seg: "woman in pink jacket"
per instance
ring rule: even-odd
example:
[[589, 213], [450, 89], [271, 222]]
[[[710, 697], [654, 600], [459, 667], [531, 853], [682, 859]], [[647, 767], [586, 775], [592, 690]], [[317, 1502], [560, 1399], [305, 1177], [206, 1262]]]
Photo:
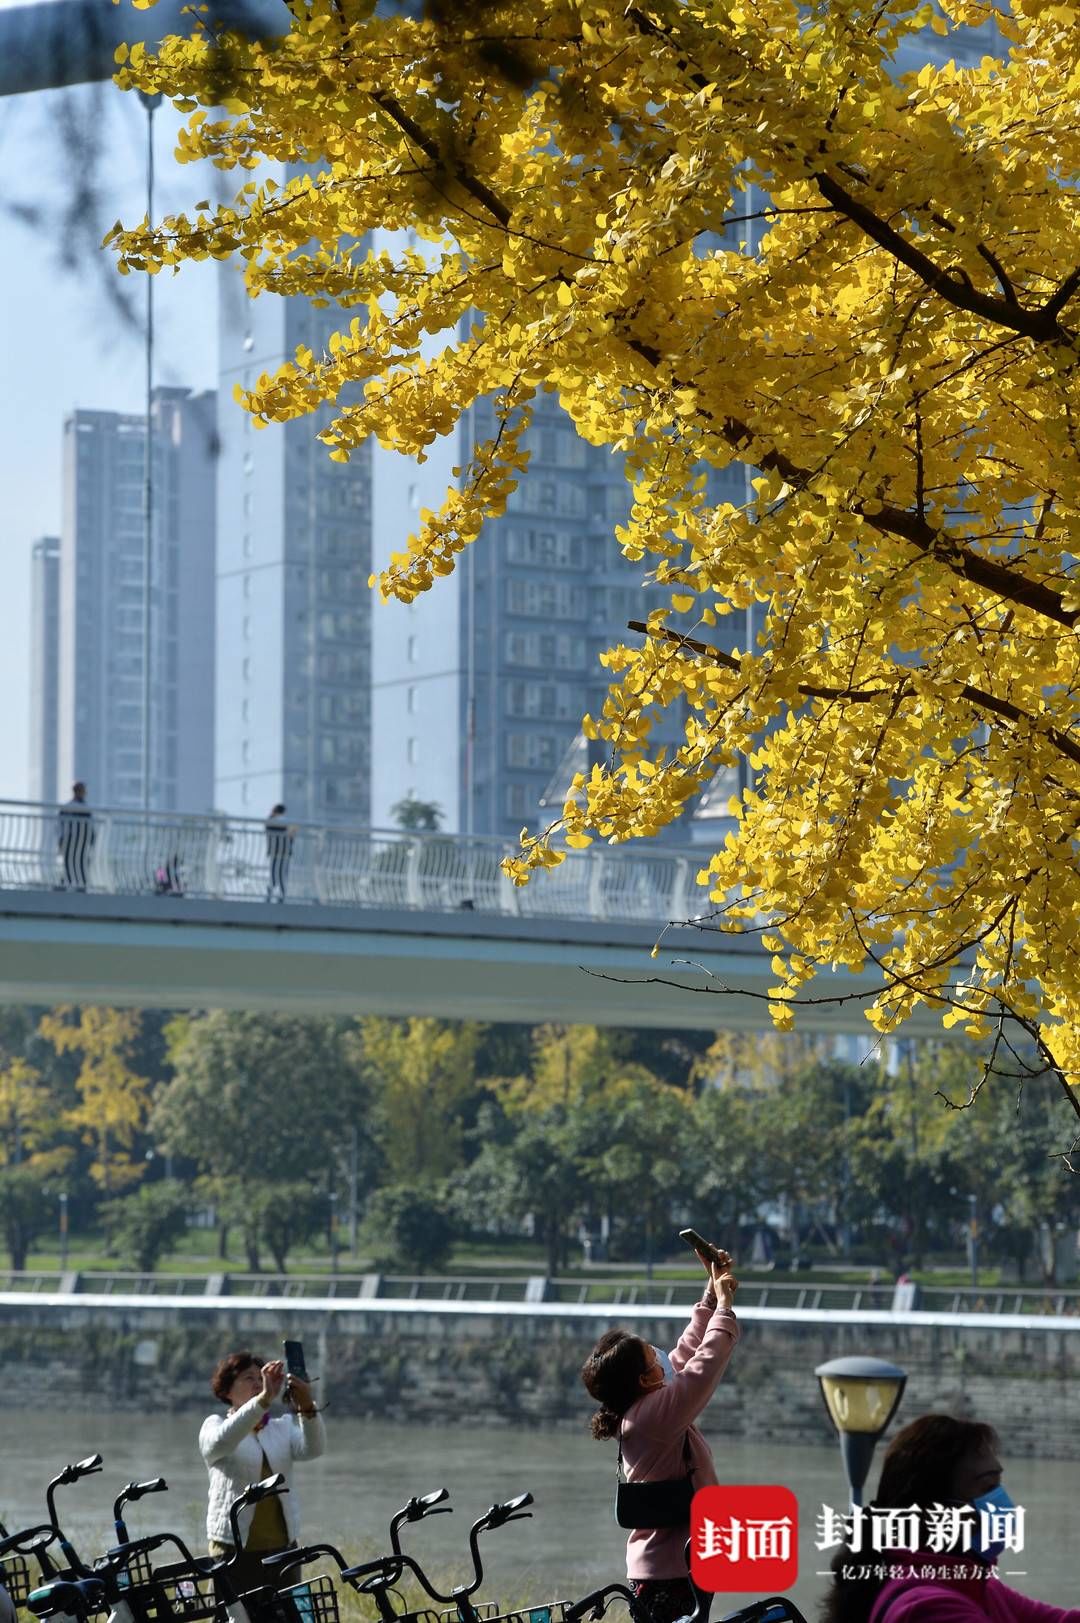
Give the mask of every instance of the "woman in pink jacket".
[[[821, 1607], [821, 1623], [1080, 1623], [1080, 1610], [1061, 1608], [1027, 1597], [998, 1579], [994, 1570], [1002, 1546], [982, 1540], [991, 1523], [976, 1514], [981, 1510], [1007, 1511], [1013, 1503], [1003, 1486], [997, 1436], [989, 1424], [960, 1420], [944, 1414], [926, 1414], [899, 1431], [885, 1454], [877, 1496], [864, 1519], [859, 1549], [843, 1546], [833, 1563], [834, 1582]], [[873, 1510], [920, 1511], [921, 1536], [915, 1548], [877, 1553], [870, 1547]], [[943, 1514], [966, 1506], [971, 1533], [969, 1550], [934, 1550], [936, 1525], [943, 1526]]]
[[[675, 1348], [668, 1354], [624, 1330], [610, 1330], [601, 1337], [582, 1370], [583, 1384], [601, 1406], [590, 1423], [594, 1438], [618, 1440], [627, 1482], [661, 1482], [691, 1475], [693, 1490], [718, 1483], [711, 1450], [695, 1422], [709, 1401], [728, 1364], [739, 1333], [731, 1302], [737, 1287], [728, 1253], [720, 1251], [721, 1265], [709, 1265], [710, 1283]], [[627, 1569], [630, 1585], [645, 1602], [657, 1623], [670, 1623], [693, 1612], [699, 1596], [690, 1582], [685, 1555], [689, 1525], [634, 1529], [627, 1540]], [[711, 1596], [702, 1596], [701, 1618], [706, 1617]]]

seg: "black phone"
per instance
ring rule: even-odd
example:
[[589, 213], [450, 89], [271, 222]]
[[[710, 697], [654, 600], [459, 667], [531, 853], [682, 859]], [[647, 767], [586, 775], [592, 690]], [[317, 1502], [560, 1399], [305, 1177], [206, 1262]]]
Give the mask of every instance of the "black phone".
[[311, 1381], [307, 1373], [302, 1342], [295, 1340], [285, 1339], [283, 1343], [283, 1352], [287, 1375], [299, 1379], [307, 1384]]
[[727, 1265], [716, 1247], [706, 1240], [692, 1228], [686, 1228], [678, 1232], [678, 1237], [691, 1247], [703, 1261], [711, 1262], [722, 1267]]

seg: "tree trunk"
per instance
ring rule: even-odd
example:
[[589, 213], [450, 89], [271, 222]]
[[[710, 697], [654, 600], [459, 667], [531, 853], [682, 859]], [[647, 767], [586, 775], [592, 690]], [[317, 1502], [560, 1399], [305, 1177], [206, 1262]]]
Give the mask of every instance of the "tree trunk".
[[269, 1243], [277, 1270], [281, 1275], [287, 1274], [287, 1246], [283, 1246], [270, 1241]]
[[228, 1255], [228, 1247], [229, 1225], [223, 1221], [219, 1226], [217, 1259], [225, 1261], [229, 1260]]
[[261, 1272], [261, 1265], [260, 1261], [257, 1236], [253, 1234], [245, 1234], [244, 1241], [249, 1272], [256, 1273]]
[[9, 1227], [7, 1235], [7, 1242], [12, 1270], [21, 1271], [25, 1270], [29, 1244], [28, 1237], [21, 1225], [14, 1224]]

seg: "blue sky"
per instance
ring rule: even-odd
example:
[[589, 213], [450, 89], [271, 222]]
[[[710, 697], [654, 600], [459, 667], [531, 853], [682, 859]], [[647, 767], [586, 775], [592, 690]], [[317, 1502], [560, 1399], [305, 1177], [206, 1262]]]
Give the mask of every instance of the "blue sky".
[[[145, 211], [145, 113], [136, 99], [109, 84], [0, 99], [0, 346], [3, 386], [0, 390], [0, 489], [4, 493], [0, 534], [0, 681], [4, 718], [0, 756], [0, 799], [25, 798], [28, 784], [29, 634], [29, 561], [32, 542], [60, 527], [61, 423], [74, 407], [141, 410], [144, 391], [142, 278], [119, 278], [99, 243], [114, 219], [138, 220]], [[209, 264], [186, 267], [179, 276], [158, 276], [155, 288], [159, 383], [214, 387], [216, 366], [216, 269]], [[163, 106], [154, 118], [158, 204], [164, 209], [204, 197], [213, 183], [171, 160], [178, 115]], [[70, 223], [76, 189], [89, 175], [93, 189], [75, 230]], [[128, 313], [117, 308], [110, 289], [115, 286], [128, 298]], [[24, 218], [28, 208], [39, 211], [36, 221]]]

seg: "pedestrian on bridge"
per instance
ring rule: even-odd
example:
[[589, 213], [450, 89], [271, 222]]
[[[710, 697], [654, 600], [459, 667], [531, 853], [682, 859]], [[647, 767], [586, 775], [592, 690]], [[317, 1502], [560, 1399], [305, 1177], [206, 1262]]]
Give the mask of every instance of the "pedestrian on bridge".
[[700, 1602], [699, 1623], [707, 1619], [711, 1596], [696, 1589], [689, 1578], [684, 1551], [689, 1536], [690, 1500], [697, 1489], [717, 1484], [718, 1478], [710, 1447], [695, 1423], [711, 1398], [730, 1360], [739, 1332], [732, 1305], [737, 1285], [728, 1253], [716, 1247], [716, 1261], [704, 1262], [711, 1280], [677, 1344], [669, 1354], [620, 1328], [604, 1332], [582, 1370], [583, 1385], [601, 1406], [590, 1425], [596, 1439], [619, 1439], [619, 1475], [625, 1474], [625, 1486], [653, 1489], [640, 1514], [657, 1518], [655, 1524], [633, 1520], [633, 1505], [624, 1516], [623, 1503], [634, 1496], [617, 1494], [619, 1524], [632, 1528], [627, 1543], [628, 1582], [657, 1623], [671, 1623], [692, 1613]]
[[284, 902], [288, 875], [295, 837], [296, 829], [285, 822], [286, 806], [280, 803], [274, 805], [264, 825], [270, 870], [270, 877], [266, 900]]
[[72, 888], [82, 891], [86, 889], [89, 858], [94, 841], [94, 834], [92, 813], [87, 803], [87, 790], [85, 782], [77, 781], [73, 785], [72, 798], [60, 808], [58, 820], [58, 846], [63, 866], [63, 888]]

